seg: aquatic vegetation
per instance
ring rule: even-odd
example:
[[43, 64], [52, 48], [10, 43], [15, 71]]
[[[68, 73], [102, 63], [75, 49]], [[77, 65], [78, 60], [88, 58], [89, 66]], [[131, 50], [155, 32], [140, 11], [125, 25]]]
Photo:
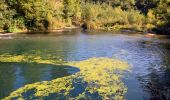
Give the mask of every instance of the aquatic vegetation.
[[124, 62], [115, 59], [105, 58], [92, 58], [90, 59], [78, 62], [72, 62], [67, 64], [73, 66], [80, 68], [80, 72], [77, 74], [82, 77], [84, 81], [88, 83], [86, 90], [87, 91], [91, 93], [97, 93], [105, 99], [110, 98], [119, 98], [123, 99], [123, 94], [126, 93], [126, 88], [120, 78], [123, 71], [128, 70], [128, 64]]
[[23, 62], [32, 63], [33, 62], [38, 63], [51, 64], [55, 64], [57, 63], [60, 64], [64, 62], [60, 59], [56, 61], [52, 60], [48, 58], [46, 59], [42, 59], [42, 57], [41, 56], [29, 55], [24, 54], [26, 55], [15, 55], [3, 54], [5, 55], [0, 55], [0, 62]]
[[[116, 59], [102, 57], [100, 58], [92, 58], [85, 60], [81, 61], [77, 61], [64, 63], [64, 65], [72, 66], [76, 67], [80, 69], [80, 72], [77, 73], [66, 77], [54, 79], [55, 80], [39, 82], [31, 84], [26, 85], [23, 87], [11, 93], [8, 97], [4, 98], [4, 100], [15, 99], [45, 99], [49, 98], [62, 99], [92, 99], [115, 99], [117, 100], [124, 99], [124, 94], [126, 93], [127, 89], [123, 82], [121, 80], [124, 71], [129, 71], [129, 67], [127, 63]], [[57, 63], [51, 60], [44, 60], [39, 57], [28, 56], [20, 55], [19, 56], [1, 55], [0, 58], [0, 62], [33, 62], [40, 63], [57, 64]]]

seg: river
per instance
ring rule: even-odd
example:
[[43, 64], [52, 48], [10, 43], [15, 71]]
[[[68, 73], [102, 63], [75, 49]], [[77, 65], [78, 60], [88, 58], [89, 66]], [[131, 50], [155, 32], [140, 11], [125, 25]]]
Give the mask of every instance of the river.
[[[145, 35], [137, 33], [115, 33], [103, 32], [97, 33], [93, 32], [71, 31], [63, 33], [59, 34], [57, 33], [49, 34], [18, 34], [10, 36], [6, 36], [0, 39], [0, 55], [4, 54], [17, 55], [27, 54], [28, 55], [40, 55], [45, 58], [52, 57], [53, 60], [57, 60], [59, 59], [65, 62], [74, 61], [79, 61], [94, 57], [105, 57], [116, 58], [127, 62], [130, 64], [131, 70], [130, 72], [126, 72], [122, 80], [128, 89], [127, 93], [125, 95], [125, 99], [130, 100], [150, 100], [148, 99], [157, 100], [170, 100], [170, 41], [169, 37], [164, 36], [146, 37]], [[58, 67], [51, 65], [43, 65], [19, 63], [8, 63], [0, 62], [0, 96], [1, 98], [8, 95], [9, 93], [26, 84], [41, 81], [47, 80], [51, 80], [54, 78], [62, 77], [79, 71], [69, 66], [65, 66], [66, 68], [59, 69]], [[27, 75], [29, 70], [31, 74], [32, 72], [31, 76]], [[75, 70], [70, 72], [69, 70]], [[36, 68], [33, 67], [36, 66]]]

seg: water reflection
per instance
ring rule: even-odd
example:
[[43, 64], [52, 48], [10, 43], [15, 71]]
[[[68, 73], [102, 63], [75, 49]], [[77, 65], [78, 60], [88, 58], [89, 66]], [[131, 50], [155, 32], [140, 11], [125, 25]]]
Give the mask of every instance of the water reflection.
[[140, 77], [139, 78], [141, 82], [144, 87], [144, 90], [150, 93], [151, 97], [149, 98], [152, 100], [169, 100], [170, 98], [170, 44], [168, 43], [158, 43], [157, 46], [159, 49], [155, 50], [159, 55], [159, 57], [161, 57], [156, 59], [161, 59], [156, 62], [152, 63], [151, 61], [150, 66], [148, 66], [148, 72], [147, 74]]
[[61, 77], [67, 76], [71, 74], [75, 73], [79, 71], [79, 69], [71, 67], [72, 66], [63, 66], [61, 65], [59, 66], [47, 64], [43, 64], [29, 63], [0, 63], [0, 98], [6, 97], [7, 96], [13, 91], [27, 84], [43, 81], [46, 81]]
[[[124, 80], [125, 84], [128, 88], [128, 91], [125, 98], [129, 100], [157, 99], [170, 99], [170, 42], [170, 38], [161, 38], [157, 37], [151, 38], [146, 38], [145, 36], [137, 34], [107, 34], [94, 34], [90, 35], [88, 34], [64, 35], [58, 36], [48, 35], [44, 35], [30, 36], [26, 35], [22, 37], [18, 36], [12, 39], [8, 40], [4, 39], [0, 39], [0, 54], [21, 55], [26, 53], [29, 55], [39, 55], [45, 59], [50, 59], [57, 60], [61, 59], [64, 61], [78, 61], [86, 59], [93, 57], [115, 57], [128, 62], [132, 67], [132, 72], [127, 74]], [[11, 79], [9, 79], [9, 88], [11, 82], [13, 82], [14, 75], [9, 74]], [[14, 71], [17, 69], [9, 68], [10, 70]], [[58, 72], [51, 72], [52, 73], [60, 73]], [[12, 72], [4, 71], [10, 73]], [[81, 32], [76, 32], [79, 33]]]
[[[77, 61], [66, 63], [66, 65], [73, 66], [74, 66], [80, 69], [80, 72], [70, 76], [56, 79], [54, 79], [51, 81], [39, 82], [27, 85], [13, 92], [7, 97], [6, 96], [5, 100], [14, 99], [24, 99], [28, 98], [29, 99], [33, 98], [38, 99], [52, 98], [55, 96], [59, 99], [64, 99], [64, 100], [68, 98], [71, 99], [91, 99], [89, 100], [96, 98], [100, 100], [103, 99], [114, 99], [118, 100], [119, 99], [123, 99], [127, 89], [124, 85], [121, 80], [122, 75], [124, 72], [129, 70], [129, 67], [127, 63], [119, 60], [107, 58], [101, 57], [103, 58], [93, 58], [82, 61]], [[4, 57], [3, 59], [9, 59], [5, 57]]]

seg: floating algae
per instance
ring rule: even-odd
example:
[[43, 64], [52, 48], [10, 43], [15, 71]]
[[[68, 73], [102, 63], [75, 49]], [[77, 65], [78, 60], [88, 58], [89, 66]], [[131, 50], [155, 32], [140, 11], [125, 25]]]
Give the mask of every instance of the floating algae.
[[[11, 93], [8, 97], [4, 98], [4, 100], [17, 99], [115, 99], [117, 100], [124, 99], [124, 94], [126, 93], [127, 89], [121, 80], [122, 75], [124, 71], [128, 71], [130, 69], [129, 68], [128, 64], [119, 60], [108, 58], [103, 57], [99, 58], [91, 58], [83, 61], [79, 61], [64, 63], [65, 65], [72, 66], [76, 67], [80, 69], [80, 72], [77, 73], [66, 77], [56, 79], [49, 81], [39, 82], [31, 84], [26, 85], [23, 87]], [[8, 55], [4, 56], [0, 56], [0, 62], [30, 62], [54, 64], [56, 64], [56, 62], [52, 60], [42, 60], [41, 57], [32, 57], [21, 55], [17, 56], [13, 56]]]
[[30, 63], [35, 62], [36, 63], [51, 64], [62, 64], [63, 62], [61, 59], [56, 61], [57, 60], [53, 60], [49, 57], [45, 58], [47, 59], [42, 59], [42, 57], [41, 56], [29, 55], [25, 54], [21, 55], [15, 55], [3, 54], [5, 55], [0, 55], [0, 62], [23, 62]]

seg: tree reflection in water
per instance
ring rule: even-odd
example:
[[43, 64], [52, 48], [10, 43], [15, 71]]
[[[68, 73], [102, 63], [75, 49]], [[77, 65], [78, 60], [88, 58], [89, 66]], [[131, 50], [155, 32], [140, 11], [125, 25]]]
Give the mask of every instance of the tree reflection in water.
[[170, 44], [166, 43], [167, 44], [161, 43], [159, 45], [159, 51], [158, 49], [157, 53], [160, 54], [160, 59], [161, 59], [160, 61], [156, 61], [150, 62], [150, 66], [148, 66], [148, 71], [149, 73], [147, 75], [141, 76], [140, 75], [139, 79], [141, 82], [143, 86], [144, 90], [150, 93], [150, 99], [153, 100], [169, 100], [170, 98]]

